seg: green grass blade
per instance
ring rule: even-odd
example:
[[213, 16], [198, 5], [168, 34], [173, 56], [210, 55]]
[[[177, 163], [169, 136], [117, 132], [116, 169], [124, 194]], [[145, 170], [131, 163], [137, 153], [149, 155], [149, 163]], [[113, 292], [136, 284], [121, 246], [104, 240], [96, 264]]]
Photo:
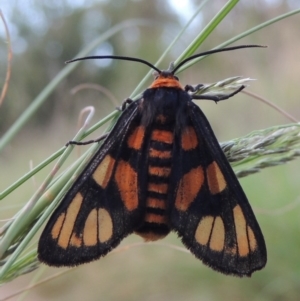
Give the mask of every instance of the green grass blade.
[[[47, 99], [61, 81], [77, 67], [78, 63], [68, 64], [63, 70], [62, 69], [59, 73], [42, 91], [33, 101], [17, 120], [3, 136], [0, 141], [0, 152], [7, 144], [24, 126], [30, 119], [31, 117]], [[153, 26], [153, 23], [148, 20], [142, 19], [134, 19], [125, 21], [114, 26], [106, 32], [92, 42], [86, 47], [78, 53], [78, 57], [86, 55], [100, 44], [117, 33], [128, 27], [149, 25]]]

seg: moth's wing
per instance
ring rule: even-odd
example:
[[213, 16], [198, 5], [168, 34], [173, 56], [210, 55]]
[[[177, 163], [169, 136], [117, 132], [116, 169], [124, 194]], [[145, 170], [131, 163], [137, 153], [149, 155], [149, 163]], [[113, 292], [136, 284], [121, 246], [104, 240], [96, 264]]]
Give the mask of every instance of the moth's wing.
[[180, 130], [175, 140], [174, 155], [176, 161], [172, 170], [171, 187], [174, 192], [170, 197], [170, 218], [171, 228], [177, 232], [186, 246], [195, 256], [214, 269], [223, 273], [241, 276], [250, 276], [251, 273], [264, 267], [267, 259], [265, 243], [262, 233], [247, 199], [212, 130], [203, 112], [194, 103], [190, 102], [188, 108], [187, 127]]
[[119, 119], [116, 125], [99, 150], [91, 160], [53, 213], [40, 238], [38, 249], [39, 259], [46, 264], [56, 266], [72, 266], [91, 261], [103, 256], [118, 244], [124, 237], [133, 232], [134, 228], [142, 221], [145, 204], [139, 201], [138, 172], [142, 145], [144, 141], [144, 129], [140, 124], [140, 117], [138, 111], [138, 101], [128, 107]]

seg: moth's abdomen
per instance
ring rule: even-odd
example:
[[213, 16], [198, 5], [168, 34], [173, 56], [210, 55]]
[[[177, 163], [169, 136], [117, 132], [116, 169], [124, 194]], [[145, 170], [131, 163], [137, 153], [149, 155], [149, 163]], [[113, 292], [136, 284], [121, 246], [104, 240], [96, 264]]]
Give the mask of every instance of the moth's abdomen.
[[148, 150], [148, 178], [146, 204], [146, 210], [143, 223], [136, 231], [136, 233], [148, 241], [153, 241], [164, 237], [171, 231], [168, 224], [167, 207], [167, 199], [169, 187], [169, 179], [171, 171], [172, 157], [173, 141], [174, 137], [173, 130], [174, 127], [173, 122], [166, 124], [167, 118], [163, 115], [159, 115], [156, 119], [153, 125]]

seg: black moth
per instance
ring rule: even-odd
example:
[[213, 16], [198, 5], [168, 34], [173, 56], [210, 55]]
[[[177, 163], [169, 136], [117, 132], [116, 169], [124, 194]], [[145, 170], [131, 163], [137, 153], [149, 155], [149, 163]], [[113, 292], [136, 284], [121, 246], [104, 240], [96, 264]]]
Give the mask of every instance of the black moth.
[[226, 274], [240, 276], [251, 276], [252, 272], [262, 269], [266, 263], [267, 257], [264, 239], [251, 207], [205, 116], [198, 106], [193, 103], [192, 99], [207, 99], [217, 101], [229, 98], [244, 88], [243, 86], [229, 95], [198, 95], [194, 93], [201, 85], [194, 88], [188, 85], [183, 88], [174, 73], [185, 63], [197, 57], [217, 52], [249, 47], [260, 47], [256, 45], [245, 45], [200, 53], [184, 60], [172, 70], [162, 71], [149, 63], [140, 59], [116, 56], [87, 57], [75, 60], [98, 58], [111, 58], [141, 62], [157, 71], [158, 75], [152, 84], [137, 101], [132, 102], [124, 111], [113, 129], [63, 199], [51, 217], [40, 238], [38, 249], [39, 259], [46, 264], [53, 266], [74, 266], [95, 260], [106, 254], [119, 244], [123, 238], [134, 232], [141, 236], [148, 242], [165, 237], [171, 230], [177, 232], [183, 243], [196, 257], [215, 270]]

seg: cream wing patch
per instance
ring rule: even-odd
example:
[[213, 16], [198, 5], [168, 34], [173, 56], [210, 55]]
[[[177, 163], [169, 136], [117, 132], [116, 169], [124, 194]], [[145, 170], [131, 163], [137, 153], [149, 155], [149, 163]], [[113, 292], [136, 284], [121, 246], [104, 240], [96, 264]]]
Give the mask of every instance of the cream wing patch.
[[236, 246], [229, 248], [225, 239], [226, 235], [225, 228], [223, 220], [220, 216], [206, 216], [202, 218], [199, 222], [195, 232], [195, 239], [200, 245], [209, 247], [212, 251], [221, 252], [224, 250], [227, 254], [231, 254], [233, 256], [238, 253], [239, 256], [244, 257], [249, 256], [249, 252], [254, 252], [257, 248], [258, 245], [253, 231], [251, 227], [247, 225], [245, 217], [240, 206], [236, 205], [233, 210], [234, 223], [235, 227], [236, 240], [237, 240]]
[[247, 226], [248, 237], [249, 239], [250, 249], [253, 253], [256, 250], [257, 246], [257, 242], [253, 231], [250, 226]]
[[102, 161], [99, 165], [94, 172], [92, 176], [93, 178], [97, 183], [99, 185], [104, 189], [107, 185], [111, 177], [115, 162], [115, 159], [110, 156], [111, 155], [106, 155]]
[[219, 216], [215, 218], [215, 219], [212, 231], [209, 245], [212, 250], [220, 252], [224, 249], [225, 239], [225, 230], [223, 221]]
[[97, 232], [97, 209], [93, 209], [89, 214], [86, 220], [83, 232], [83, 242], [85, 246], [93, 246], [97, 244], [98, 243]]
[[84, 245], [89, 246], [94, 246], [98, 244], [98, 242], [103, 243], [107, 241], [112, 237], [113, 233], [113, 224], [112, 219], [108, 211], [103, 208], [97, 209], [93, 209], [90, 213], [85, 223], [83, 234], [83, 239]]
[[99, 226], [98, 233], [98, 237], [100, 242], [103, 243], [107, 241], [112, 237], [113, 233], [113, 224], [112, 219], [109, 213], [106, 209], [100, 208], [98, 212], [98, 228]]
[[248, 256], [251, 250], [251, 252], [252, 252], [256, 250], [257, 246], [257, 242], [253, 231], [249, 225], [247, 225], [246, 219], [240, 206], [236, 205], [233, 210], [234, 220], [236, 232], [237, 242], [238, 252], [240, 256]]
[[225, 243], [225, 229], [223, 221], [221, 217], [219, 216], [215, 217], [211, 216], [205, 216], [199, 221], [195, 234], [195, 238], [198, 243], [204, 246], [209, 246], [210, 249], [214, 251], [219, 252], [223, 251]]
[[[60, 231], [57, 243], [61, 247], [65, 249], [68, 247], [69, 241], [73, 231], [75, 221], [80, 210], [83, 199], [82, 195], [78, 192], [76, 195], [69, 206], [66, 212], [64, 220], [62, 225]], [[53, 228], [53, 229], [59, 226], [61, 222], [61, 217], [59, 217]], [[52, 234], [57, 233], [55, 230]]]
[[57, 220], [56, 221], [52, 229], [51, 234], [53, 239], [57, 239], [58, 238], [64, 221], [66, 213], [65, 215], [65, 213], [61, 213]]
[[208, 242], [211, 234], [212, 226], [214, 221], [214, 217], [212, 216], [207, 216], [203, 218], [202, 218], [199, 223], [196, 230], [195, 234], [195, 238], [198, 243], [202, 245], [207, 245]]
[[107, 241], [112, 237], [113, 233], [113, 224], [112, 219], [109, 213], [106, 209], [102, 208], [98, 209], [94, 208], [89, 214], [86, 220], [83, 232], [83, 244], [88, 247], [91, 246], [96, 246], [99, 242], [103, 243]]

